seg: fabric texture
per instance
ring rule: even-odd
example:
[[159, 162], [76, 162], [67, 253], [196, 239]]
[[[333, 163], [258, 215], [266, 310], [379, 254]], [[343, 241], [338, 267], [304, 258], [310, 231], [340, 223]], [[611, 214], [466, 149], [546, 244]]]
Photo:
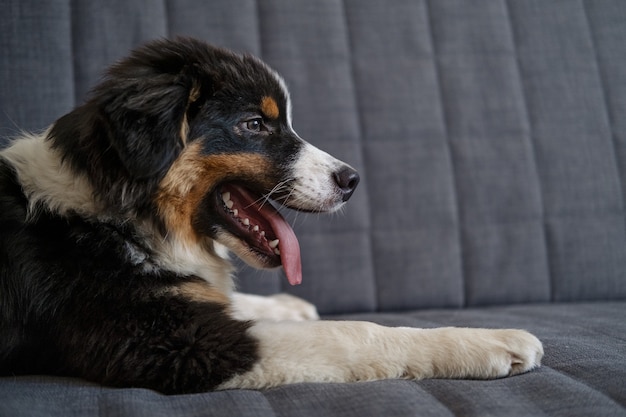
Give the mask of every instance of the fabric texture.
[[266, 0], [116, 0], [97, 2], [3, 0], [0, 27], [0, 147], [22, 130], [39, 131], [83, 101], [105, 67], [128, 53], [128, 49], [152, 38], [188, 35], [260, 56], [283, 75], [292, 93], [295, 128], [302, 137], [359, 169], [363, 181], [341, 215], [323, 216], [285, 213], [296, 229], [303, 253], [304, 283], [290, 288], [281, 271], [254, 271], [241, 265], [239, 289], [262, 294], [286, 291], [315, 303], [323, 314], [338, 318], [367, 319], [391, 325], [418, 326], [452, 325], [525, 328], [535, 332], [546, 345], [545, 366], [537, 372], [498, 381], [390, 381], [356, 384], [296, 385], [262, 392], [237, 391], [168, 398], [147, 390], [113, 390], [74, 380], [40, 377], [0, 379], [0, 416], [45, 415], [159, 416], [164, 415], [320, 416], [501, 415], [626, 415], [626, 223], [626, 3], [621, 0], [328, 0], [306, 1]]
[[283, 74], [293, 94], [295, 127], [304, 138], [357, 167], [364, 179], [342, 216], [287, 215], [294, 223], [304, 251], [304, 285], [291, 289], [280, 272], [264, 273], [242, 269], [240, 283], [242, 290], [263, 293], [289, 291], [315, 302], [323, 313], [360, 312], [532, 302], [619, 299], [626, 297], [626, 227], [624, 220], [626, 126], [621, 115], [626, 109], [626, 43], [625, 6], [618, 0], [567, 2], [481, 0], [477, 2], [394, 0], [393, 5], [359, 0], [302, 2], [238, 0], [206, 3], [196, 0], [157, 3], [139, 0], [103, 2], [8, 2], [2, 21], [0, 92], [0, 132], [4, 138], [25, 130], [40, 130], [79, 103], [98, 80], [103, 69], [143, 41], [164, 36], [192, 35], [226, 47], [257, 54]]
[[505, 328], [522, 327], [536, 334], [544, 343], [546, 354], [543, 367], [537, 371], [514, 377], [491, 381], [432, 380], [414, 381], [383, 381], [343, 384], [299, 384], [261, 391], [242, 390], [168, 397], [149, 390], [104, 388], [77, 380], [36, 376], [30, 377], [6, 378], [0, 380], [0, 416], [25, 417], [51, 416], [65, 417], [94, 415], [112, 417], [124, 416], [167, 417], [176, 415], [197, 416], [275, 416], [280, 417], [303, 416], [382, 416], [389, 417], [430, 416], [564, 416], [626, 416], [626, 322], [624, 318], [625, 302], [600, 302], [594, 303], [552, 304], [443, 310], [437, 309], [408, 313], [376, 313], [334, 316], [328, 319], [353, 319], [374, 321], [384, 325], [421, 327], [462, 326]]

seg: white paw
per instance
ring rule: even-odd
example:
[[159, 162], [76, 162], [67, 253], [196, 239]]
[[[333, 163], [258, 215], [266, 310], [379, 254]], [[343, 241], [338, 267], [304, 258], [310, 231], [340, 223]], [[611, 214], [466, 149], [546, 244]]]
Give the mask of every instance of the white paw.
[[486, 373], [482, 376], [486, 378], [494, 378], [510, 376], [523, 373], [539, 367], [544, 353], [542, 344], [536, 337], [525, 331], [508, 329], [506, 330], [487, 330], [488, 333], [481, 343], [484, 348], [484, 355], [488, 359], [485, 368]]
[[271, 313], [273, 319], [278, 320], [304, 321], [307, 320], [318, 320], [319, 316], [316, 307], [312, 304], [302, 299], [285, 293], [282, 293], [267, 297], [274, 302]]
[[543, 348], [541, 343], [536, 337], [525, 331], [508, 329], [504, 330], [499, 330], [468, 328], [441, 328], [424, 330], [421, 354], [428, 348], [430, 362], [432, 366], [430, 373], [426, 367], [422, 368], [423, 373], [413, 372], [418, 377], [457, 378], [486, 379], [499, 378], [523, 373], [539, 366], [543, 353]]
[[316, 320], [319, 318], [316, 307], [312, 304], [300, 298], [287, 294], [279, 294], [271, 296], [262, 296], [247, 294], [235, 293], [231, 296], [233, 303], [233, 314], [235, 318], [245, 320], [295, 321]]

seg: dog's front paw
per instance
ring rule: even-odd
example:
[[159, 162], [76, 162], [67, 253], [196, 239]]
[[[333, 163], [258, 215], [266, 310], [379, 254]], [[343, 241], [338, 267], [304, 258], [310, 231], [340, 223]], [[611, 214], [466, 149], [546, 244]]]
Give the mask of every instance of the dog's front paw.
[[543, 353], [542, 343], [534, 336], [524, 330], [500, 330], [465, 328], [440, 328], [424, 330], [421, 353], [418, 349], [418, 355], [425, 355], [424, 345], [429, 347], [430, 368], [421, 368], [426, 370], [423, 374], [415, 373], [419, 377], [487, 379], [504, 377], [523, 373], [539, 366]]
[[510, 376], [526, 372], [539, 366], [544, 353], [541, 342], [533, 335], [525, 331], [508, 329], [504, 330], [489, 330], [477, 329], [473, 336], [477, 355], [473, 355], [476, 364], [480, 364], [475, 375], [468, 375], [469, 377], [486, 378], [496, 378]]
[[300, 298], [287, 294], [283, 293], [271, 296], [262, 296], [247, 294], [235, 293], [231, 295], [233, 303], [233, 314], [235, 318], [245, 320], [295, 321], [316, 320], [319, 318], [316, 307], [312, 304]]
[[272, 318], [279, 320], [303, 321], [306, 320], [318, 320], [319, 316], [316, 307], [312, 304], [300, 298], [285, 293], [281, 293], [268, 297], [273, 302], [271, 314]]
[[544, 353], [542, 343], [533, 335], [525, 331], [519, 330], [496, 330], [497, 334], [506, 348], [509, 360], [508, 370], [506, 375], [513, 375], [523, 373], [539, 367]]

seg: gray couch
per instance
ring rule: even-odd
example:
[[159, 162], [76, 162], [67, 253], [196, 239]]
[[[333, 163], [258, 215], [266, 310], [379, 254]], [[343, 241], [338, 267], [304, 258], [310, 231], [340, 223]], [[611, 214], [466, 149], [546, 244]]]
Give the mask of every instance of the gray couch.
[[388, 325], [512, 327], [530, 330], [544, 342], [546, 352], [542, 369], [516, 377], [491, 381], [456, 380], [392, 381], [346, 384], [302, 384], [261, 391], [233, 391], [169, 397], [145, 389], [112, 389], [73, 379], [38, 376], [0, 378], [0, 416], [454, 416], [626, 416], [626, 3], [622, 0], [341, 0], [170, 0], [61, 1], [4, 0], [0, 18], [0, 135], [3, 141], [23, 130], [41, 130], [82, 100], [103, 69], [141, 41], [179, 34], [192, 35], [220, 45], [258, 54], [284, 75], [294, 98], [294, 126], [303, 137], [359, 168], [363, 181], [343, 214], [330, 216], [291, 214], [304, 254], [304, 284], [291, 289], [279, 272], [256, 272], [241, 266], [240, 290], [264, 294], [286, 291], [313, 301], [326, 318], [369, 320]]

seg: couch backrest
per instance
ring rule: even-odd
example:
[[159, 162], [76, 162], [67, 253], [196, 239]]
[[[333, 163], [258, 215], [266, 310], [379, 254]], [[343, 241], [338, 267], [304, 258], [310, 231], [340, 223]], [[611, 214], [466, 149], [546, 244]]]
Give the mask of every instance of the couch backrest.
[[626, 298], [626, 227], [625, 223], [626, 127], [626, 4], [621, 0], [568, 1], [356, 0], [281, 1], [277, 0], [166, 1], [132, 0], [97, 2], [5, 0], [0, 22], [0, 136], [12, 136], [21, 129], [40, 130], [81, 101], [105, 67], [142, 41], [179, 34], [192, 35], [220, 45], [257, 54], [282, 73], [291, 89], [294, 102], [294, 126], [304, 138], [354, 165], [362, 172], [362, 183], [343, 214], [330, 216], [292, 215], [304, 254], [304, 285], [293, 289], [270, 273], [242, 270], [241, 289], [263, 293], [288, 290], [312, 300], [326, 313], [465, 306], [510, 303]]

